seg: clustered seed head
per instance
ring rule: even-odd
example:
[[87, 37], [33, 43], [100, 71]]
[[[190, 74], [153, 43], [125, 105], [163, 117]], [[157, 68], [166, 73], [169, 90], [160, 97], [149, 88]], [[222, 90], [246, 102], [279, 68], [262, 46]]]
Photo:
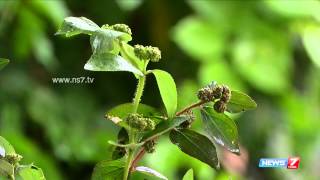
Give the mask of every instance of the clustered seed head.
[[220, 99], [216, 102], [215, 102], [214, 106], [213, 106], [216, 111], [220, 113], [223, 113], [227, 108], [227, 104], [230, 100], [231, 96], [231, 92], [228, 86], [224, 85], [220, 86], [219, 86], [221, 90], [221, 92]]
[[129, 26], [125, 24], [116, 24], [109, 26], [111, 25], [106, 24], [101, 27], [101, 28], [105, 29], [109, 29], [121, 32], [126, 33], [130, 35], [132, 35], [132, 34], [131, 30]]
[[154, 140], [149, 140], [151, 141], [148, 141], [143, 145], [145, 150], [147, 151], [145, 152], [152, 153], [155, 151], [155, 146], [156, 144]]
[[198, 92], [197, 96], [199, 100], [201, 100], [205, 102], [213, 101], [214, 99], [214, 95], [212, 89], [208, 87], [203, 87], [205, 88], [201, 88]]
[[161, 51], [156, 47], [149, 46], [135, 45], [134, 48], [134, 52], [136, 56], [140, 59], [147, 60], [149, 60], [153, 62], [158, 62], [161, 58]]
[[216, 111], [220, 113], [223, 113], [226, 109], [226, 102], [225, 104], [222, 100], [218, 100], [213, 106], [215, 110]]
[[195, 117], [192, 111], [189, 111], [187, 115], [189, 116], [187, 120], [182, 123], [181, 123], [179, 127], [183, 129], [190, 128], [195, 119]]
[[137, 130], [142, 131], [146, 131], [153, 130], [155, 127], [155, 123], [149, 118], [142, 117], [140, 114], [130, 114], [126, 119], [126, 121], [130, 127], [131, 127]]

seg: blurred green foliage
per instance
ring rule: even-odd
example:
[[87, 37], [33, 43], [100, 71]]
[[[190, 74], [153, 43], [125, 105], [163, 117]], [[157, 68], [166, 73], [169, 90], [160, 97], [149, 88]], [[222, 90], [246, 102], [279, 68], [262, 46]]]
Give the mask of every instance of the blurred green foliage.
[[[130, 25], [135, 35], [134, 43], [144, 44], [148, 42], [162, 50], [163, 61], [153, 67], [166, 69], [173, 74], [178, 85], [178, 109], [197, 100], [195, 94], [198, 88], [214, 80], [228, 85], [235, 89], [247, 91], [257, 101], [258, 107], [254, 112], [236, 115], [239, 128], [240, 143], [248, 151], [249, 159], [247, 164], [243, 164], [246, 168], [246, 173], [242, 174], [235, 168], [228, 168], [228, 163], [222, 163], [223, 170], [215, 172], [208, 166], [183, 154], [165, 138], [159, 140], [156, 152], [145, 157], [144, 162], [171, 179], [181, 179], [187, 170], [192, 168], [196, 179], [229, 179], [233, 177], [239, 179], [316, 179], [320, 177], [319, 168], [320, 135], [316, 128], [320, 126], [320, 56], [318, 48], [320, 44], [320, 2], [315, 0], [297, 1], [214, 1], [204, 0], [176, 1], [165, 0], [143, 1], [124, 0], [110, 1], [69, 1], [50, 0], [46, 1], [34, 0], [0, 0], [0, 56], [11, 60], [10, 64], [0, 71], [0, 134], [10, 141], [18, 153], [24, 156], [23, 162], [33, 162], [43, 170], [47, 179], [89, 179], [95, 163], [111, 157], [111, 150], [106, 141], [116, 139], [117, 127], [103, 118], [105, 111], [115, 105], [130, 101], [134, 92], [135, 79], [124, 73], [112, 74], [100, 73], [96, 74], [82, 70], [82, 64], [89, 58], [91, 51], [85, 36], [67, 41], [54, 35], [60, 22], [68, 15], [89, 17], [100, 25], [104, 24], [125, 23]], [[300, 156], [302, 160], [298, 171], [289, 171], [285, 169], [261, 169], [257, 168], [259, 158], [264, 157], [285, 158], [289, 156]], [[161, 102], [154, 82], [148, 80], [149, 85], [141, 102], [163, 109]], [[93, 84], [52, 84], [51, 77], [77, 77], [88, 76], [96, 78]], [[194, 129], [198, 129], [199, 121], [195, 121]], [[136, 180], [141, 176], [135, 174]]]

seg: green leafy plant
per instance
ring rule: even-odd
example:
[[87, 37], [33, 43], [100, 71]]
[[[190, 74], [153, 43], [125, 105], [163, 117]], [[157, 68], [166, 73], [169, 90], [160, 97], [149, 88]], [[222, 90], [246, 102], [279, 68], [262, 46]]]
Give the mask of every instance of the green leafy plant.
[[[112, 156], [112, 159], [99, 162], [94, 169], [92, 179], [129, 179], [132, 173], [137, 172], [157, 177], [161, 179], [168, 179], [151, 168], [136, 165], [145, 154], [154, 152], [157, 139], [161, 136], [168, 132], [171, 142], [177, 146], [185, 153], [207, 164], [216, 169], [220, 167], [216, 151], [216, 145], [220, 145], [230, 151], [236, 154], [240, 153], [238, 142], [238, 134], [236, 124], [225, 112], [236, 113], [256, 108], [256, 103], [247, 95], [241, 92], [230, 90], [228, 86], [218, 84], [214, 81], [199, 90], [197, 94], [199, 101], [177, 112], [177, 92], [175, 83], [172, 77], [168, 72], [158, 69], [148, 70], [147, 67], [150, 62], [158, 62], [161, 58], [161, 52], [157, 47], [137, 45], [132, 46], [128, 44], [132, 37], [131, 29], [126, 24], [104, 25], [100, 27], [90, 20], [84, 17], [66, 17], [56, 34], [68, 37], [80, 34], [86, 34], [90, 36], [90, 41], [93, 53], [90, 58], [84, 66], [84, 70], [95, 71], [125, 71], [133, 73], [138, 82], [135, 94], [132, 103], [127, 103], [119, 105], [113, 108], [106, 113], [105, 117], [120, 127], [117, 142], [109, 141], [110, 144], [115, 146]], [[146, 77], [151, 74], [154, 75], [157, 82], [161, 97], [166, 110], [166, 114], [162, 114], [157, 110], [151, 106], [140, 103], [145, 85]], [[193, 110], [200, 110], [204, 128], [207, 134], [206, 136], [190, 129], [194, 119]], [[192, 171], [186, 175], [185, 179], [192, 179]]]
[[44, 175], [41, 169], [36, 166], [32, 164], [26, 165], [22, 165], [19, 163], [22, 158], [22, 156], [16, 153], [15, 150], [11, 144], [5, 139], [1, 136], [0, 137], [0, 180], [2, 176], [3, 177], [13, 180], [15, 179], [28, 180], [45, 180], [45, 179]]

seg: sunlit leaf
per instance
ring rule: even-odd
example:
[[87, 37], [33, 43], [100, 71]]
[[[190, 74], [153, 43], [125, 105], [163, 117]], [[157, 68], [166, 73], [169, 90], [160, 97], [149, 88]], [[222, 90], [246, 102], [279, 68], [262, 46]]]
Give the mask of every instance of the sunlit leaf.
[[120, 159], [116, 160], [110, 161], [107, 160], [99, 162], [95, 167], [92, 176], [92, 180], [122, 180], [123, 178], [124, 169], [125, 165], [125, 159]]
[[238, 133], [236, 125], [233, 120], [223, 113], [218, 113], [211, 107], [203, 107], [201, 110], [201, 115], [205, 130], [212, 139], [213, 140], [218, 144], [219, 144], [235, 154], [239, 154], [241, 152], [240, 151], [238, 143]]
[[189, 169], [183, 177], [183, 180], [194, 180], [194, 174], [193, 176], [194, 172], [193, 174], [193, 169]]
[[159, 89], [162, 99], [167, 111], [167, 113], [169, 117], [173, 117], [175, 113], [177, 106], [177, 91], [176, 86], [174, 80], [168, 72], [161, 70], [155, 69], [157, 70], [152, 70], [152, 72], [155, 76]]
[[143, 173], [148, 175], [158, 177], [159, 179], [168, 180], [168, 178], [167, 178], [163, 175], [155, 170], [148, 167], [143, 166], [139, 166], [135, 168], [135, 170]]
[[41, 169], [42, 168], [39, 168], [33, 165], [25, 167], [24, 167], [19, 170], [18, 172], [18, 176], [19, 178], [17, 179], [26, 180], [44, 180], [46, 179]]
[[142, 141], [147, 141], [155, 138], [169, 131], [178, 126], [182, 123], [190, 119], [190, 117], [188, 116], [183, 115], [181, 116], [175, 117], [171, 119], [165, 120], [159, 123], [154, 130], [146, 134], [142, 139]]
[[16, 154], [16, 153], [13, 147], [6, 139], [1, 136], [0, 137], [0, 147], [2, 147], [4, 149], [5, 155], [12, 154]]
[[100, 29], [100, 27], [92, 21], [84, 17], [68, 17], [66, 18], [65, 18], [56, 35], [64, 35], [67, 37], [68, 37], [80, 34], [82, 33], [90, 35], [94, 33], [96, 30]]
[[121, 56], [108, 53], [105, 53], [101, 54], [93, 54], [84, 67], [85, 70], [94, 71], [126, 71], [130, 72], [143, 76], [142, 72], [135, 67], [127, 61], [121, 57]]
[[219, 163], [216, 151], [216, 149], [212, 141], [205, 136], [194, 131], [188, 129], [185, 129], [181, 130], [172, 130], [170, 133], [170, 138], [171, 142], [179, 147], [181, 151], [211, 166], [211, 167], [216, 169], [219, 168]]
[[0, 70], [3, 68], [10, 62], [9, 59], [0, 58]]
[[246, 94], [239, 91], [231, 91], [231, 98], [227, 106], [227, 111], [232, 113], [236, 113], [248, 110], [253, 109], [257, 107], [257, 105], [253, 99], [249, 96]]
[[303, 32], [302, 37], [303, 43], [310, 58], [314, 63], [316, 65], [319, 67], [320, 67], [320, 53], [319, 49], [320, 43], [320, 28], [315, 26], [313, 27], [311, 26], [307, 26]]
[[0, 177], [3, 176], [7, 177], [12, 176], [13, 176], [14, 172], [14, 169], [13, 165], [12, 165], [8, 162], [4, 160], [0, 159]]

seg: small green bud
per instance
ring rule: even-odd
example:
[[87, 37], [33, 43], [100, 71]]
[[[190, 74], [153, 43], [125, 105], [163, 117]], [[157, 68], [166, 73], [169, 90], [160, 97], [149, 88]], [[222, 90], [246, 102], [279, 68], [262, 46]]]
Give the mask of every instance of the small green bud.
[[158, 62], [161, 58], [161, 51], [156, 47], [149, 46], [135, 45], [134, 48], [134, 52], [136, 56], [140, 59], [147, 60], [149, 60], [153, 62]]
[[148, 118], [144, 118], [144, 120], [146, 123], [146, 128], [145, 126], [144, 130], [147, 131], [155, 129], [155, 123], [152, 119]]
[[219, 113], [223, 113], [226, 109], [227, 107], [225, 103], [226, 102], [224, 102], [220, 100], [216, 102], [215, 103], [213, 107], [215, 110], [216, 111]]
[[205, 102], [213, 101], [214, 99], [213, 93], [211, 88], [207, 87], [203, 87], [205, 88], [201, 88], [198, 92], [197, 96], [199, 100], [201, 100]]
[[155, 146], [156, 144], [154, 140], [149, 140], [151, 141], [148, 141], [143, 145], [146, 151], [146, 152], [151, 153], [153, 153], [155, 150]]
[[111, 25], [106, 24], [104, 25], [100, 28], [106, 29], [113, 30], [129, 34], [130, 35], [132, 35], [131, 29], [125, 24], [116, 24], [109, 26]]

